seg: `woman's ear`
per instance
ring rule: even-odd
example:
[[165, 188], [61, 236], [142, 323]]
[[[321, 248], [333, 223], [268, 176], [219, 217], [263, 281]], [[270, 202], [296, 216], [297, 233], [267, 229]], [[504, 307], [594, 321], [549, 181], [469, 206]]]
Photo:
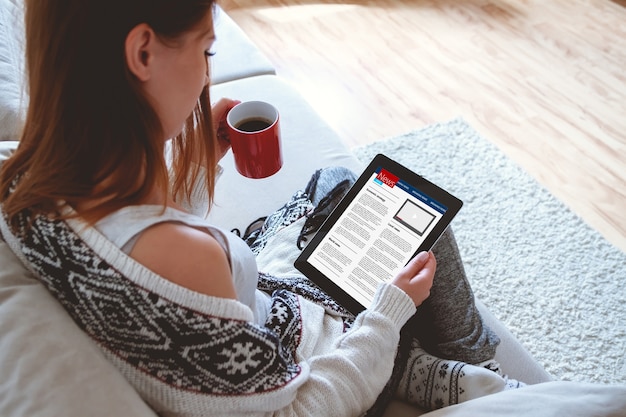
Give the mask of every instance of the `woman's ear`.
[[133, 28], [128, 34], [125, 41], [125, 56], [127, 65], [130, 71], [141, 81], [148, 81], [151, 76], [151, 66], [154, 56], [154, 45], [157, 39], [156, 35], [149, 25], [145, 23], [141, 23]]

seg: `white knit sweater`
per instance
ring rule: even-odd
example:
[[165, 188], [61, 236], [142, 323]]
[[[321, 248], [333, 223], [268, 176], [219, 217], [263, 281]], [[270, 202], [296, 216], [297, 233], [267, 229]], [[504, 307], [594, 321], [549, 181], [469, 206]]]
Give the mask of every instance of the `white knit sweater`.
[[[0, 216], [0, 228], [11, 248], [60, 301], [81, 328], [91, 337], [158, 414], [169, 416], [261, 415], [292, 416], [358, 416], [371, 407], [391, 375], [401, 327], [416, 312], [413, 302], [403, 291], [392, 285], [381, 285], [370, 308], [358, 316], [347, 332], [342, 315], [289, 291], [277, 291], [271, 296], [270, 312], [263, 325], [255, 324], [253, 309], [238, 301], [206, 296], [176, 285], [155, 274], [129, 257], [97, 230], [76, 220], [57, 222], [41, 217], [36, 219], [27, 235], [18, 239], [9, 232], [4, 216]], [[252, 256], [230, 248], [231, 264], [235, 256]]]

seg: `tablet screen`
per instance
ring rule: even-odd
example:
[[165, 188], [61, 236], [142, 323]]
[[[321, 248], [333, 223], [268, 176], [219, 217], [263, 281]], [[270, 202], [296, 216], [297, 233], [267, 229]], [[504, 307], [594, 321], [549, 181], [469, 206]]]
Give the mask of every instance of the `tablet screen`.
[[461, 207], [462, 202], [439, 187], [384, 156], [378, 155], [360, 177], [297, 260], [295, 266], [350, 311], [356, 314], [369, 306], [379, 283], [391, 280], [417, 253], [431, 248]]

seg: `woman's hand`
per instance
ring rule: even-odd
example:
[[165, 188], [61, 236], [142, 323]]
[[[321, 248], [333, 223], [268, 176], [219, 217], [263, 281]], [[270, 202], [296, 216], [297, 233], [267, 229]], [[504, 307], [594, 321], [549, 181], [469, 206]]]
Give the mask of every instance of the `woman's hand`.
[[219, 147], [218, 160], [222, 159], [231, 146], [228, 134], [226, 119], [228, 112], [236, 105], [240, 103], [240, 101], [226, 98], [222, 98], [212, 106], [212, 115], [214, 128], [216, 129], [216, 136]]
[[436, 268], [436, 260], [432, 252], [421, 252], [410, 261], [398, 274], [391, 282], [404, 291], [413, 301], [417, 307], [425, 300], [429, 297]]

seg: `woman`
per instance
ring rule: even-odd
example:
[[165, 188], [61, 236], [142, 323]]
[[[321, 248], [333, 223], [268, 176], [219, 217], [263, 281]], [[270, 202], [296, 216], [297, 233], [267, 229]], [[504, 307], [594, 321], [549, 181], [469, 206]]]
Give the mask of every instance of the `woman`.
[[[2, 236], [152, 407], [165, 415], [271, 414], [276, 415], [361, 415], [376, 403], [375, 413], [395, 394], [422, 407], [434, 408], [507, 388], [507, 380], [489, 369], [499, 339], [482, 326], [450, 233], [435, 251], [441, 263], [435, 278], [436, 262], [433, 253], [418, 254], [391, 283], [380, 286], [371, 307], [354, 319], [300, 276], [286, 282], [259, 275], [252, 250], [241, 239], [204, 221], [219, 173], [217, 163], [230, 146], [226, 137], [216, 138], [215, 129], [236, 100], [222, 100], [210, 109], [208, 59], [214, 39], [212, 1], [140, 0], [46, 2], [26, 1], [26, 45], [30, 103], [18, 151], [1, 167]], [[316, 172], [305, 193], [294, 194], [314, 207], [332, 190], [321, 186], [323, 175], [336, 185], [352, 176], [343, 169]], [[420, 392], [422, 386], [434, 387], [435, 374], [456, 386], [460, 373], [446, 372], [450, 365], [464, 372], [467, 384], [444, 397]], [[461, 360], [481, 366], [441, 360], [437, 357]], [[257, 237], [267, 243], [268, 227]]]

